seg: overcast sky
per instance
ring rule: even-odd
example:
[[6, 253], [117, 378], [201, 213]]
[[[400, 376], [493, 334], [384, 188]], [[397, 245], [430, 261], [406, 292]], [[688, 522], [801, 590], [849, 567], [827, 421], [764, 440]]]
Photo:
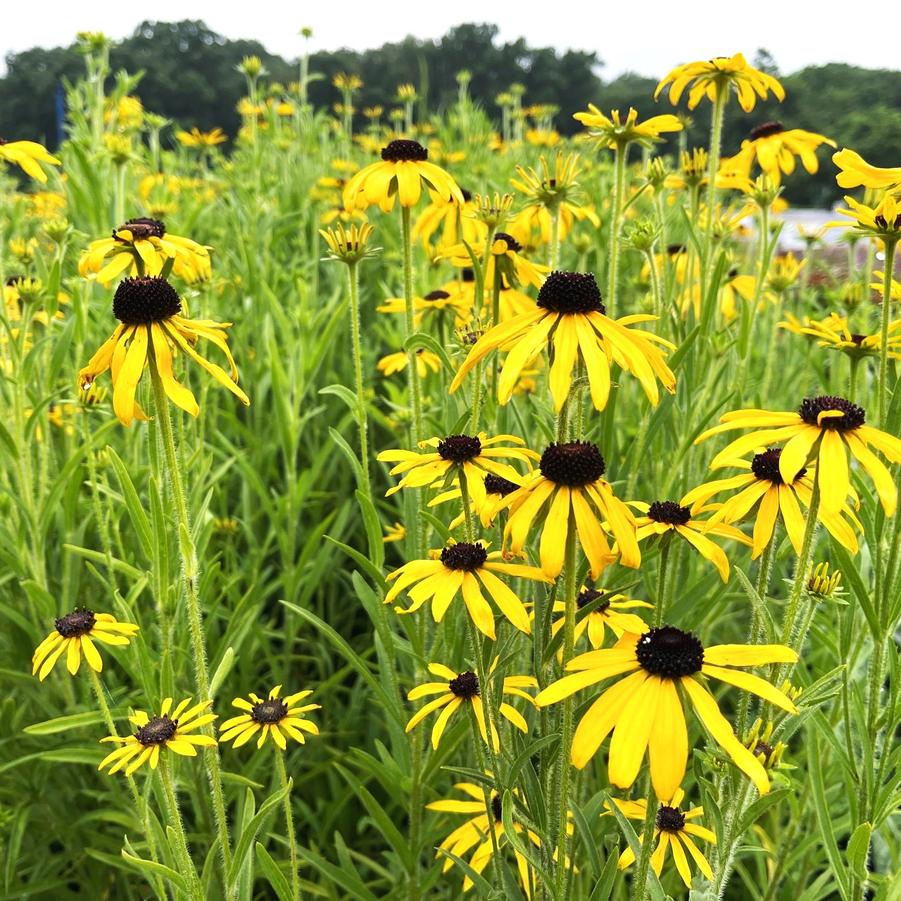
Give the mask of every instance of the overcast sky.
[[3, 0], [3, 26], [0, 30], [0, 57], [35, 46], [51, 47], [69, 44], [78, 30], [100, 30], [114, 38], [127, 37], [142, 20], [173, 21], [190, 18], [204, 20], [210, 28], [230, 38], [256, 38], [271, 51], [292, 60], [300, 54], [302, 43], [296, 32], [305, 24], [315, 30], [310, 49], [370, 48], [411, 35], [436, 39], [457, 23], [492, 21], [500, 27], [501, 40], [525, 37], [530, 45], [596, 51], [606, 65], [601, 74], [606, 80], [627, 70], [658, 77], [679, 63], [742, 51], [750, 58], [759, 46], [771, 51], [783, 73], [813, 64], [844, 62], [875, 68], [901, 67], [897, 50], [901, 6], [890, 0], [861, 4], [861, 27], [849, 28], [846, 21], [853, 9], [834, 0], [813, 4], [805, 0], [760, 0], [744, 4], [707, 0], [635, 0], [608, 4], [600, 0], [519, 0], [454, 0], [444, 3], [433, 0], [341, 0], [291, 3], [266, 0], [230, 4], [227, 0], [155, 0], [152, 4], [71, 0], [40, 0], [31, 4]]

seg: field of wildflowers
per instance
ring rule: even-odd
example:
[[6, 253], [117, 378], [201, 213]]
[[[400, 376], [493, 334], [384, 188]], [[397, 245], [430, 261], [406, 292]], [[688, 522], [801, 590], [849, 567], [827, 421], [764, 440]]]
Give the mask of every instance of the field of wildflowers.
[[[68, 88], [68, 138], [56, 152], [9, 134], [0, 144], [0, 381], [4, 406], [0, 589], [4, 691], [0, 743], [0, 899], [163, 899], [346, 898], [711, 899], [887, 901], [901, 897], [899, 698], [901, 391], [895, 391], [901, 338], [893, 264], [901, 229], [901, 169], [880, 169], [823, 135], [753, 118], [758, 99], [785, 96], [779, 81], [735, 55], [682, 65], [661, 80], [655, 117], [585, 105], [577, 138], [566, 140], [515, 85], [500, 99], [498, 122], [471, 100], [461, 71], [456, 105], [420, 118], [413, 85], [399, 85], [396, 110], [353, 110], [360, 79], [342, 74], [338, 109], [312, 108], [304, 59], [295, 85], [271, 85], [258, 59], [245, 58], [241, 133], [175, 131], [140, 103], [137, 77], [109, 72], [107, 38], [82, 34], [85, 77]], [[832, 166], [847, 197], [827, 229], [798, 232], [807, 251], [785, 254], [782, 179], [797, 168]], [[748, 140], [721, 148], [723, 113], [733, 103], [748, 116]], [[680, 143], [686, 112], [711, 120], [708, 147]]]

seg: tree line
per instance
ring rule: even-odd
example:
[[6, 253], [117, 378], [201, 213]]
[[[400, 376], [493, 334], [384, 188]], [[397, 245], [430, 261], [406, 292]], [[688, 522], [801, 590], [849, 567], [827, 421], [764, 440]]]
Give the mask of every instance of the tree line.
[[[417, 89], [419, 109], [434, 112], [454, 104], [458, 95], [457, 72], [465, 67], [471, 74], [469, 95], [494, 118], [500, 118], [495, 98], [516, 82], [524, 86], [523, 104], [550, 104], [558, 109], [554, 124], [561, 133], [573, 134], [579, 127], [571, 115], [592, 101], [603, 110], [637, 108], [641, 118], [672, 109], [667, 102], [653, 102], [656, 79], [627, 73], [606, 81], [601, 75], [603, 63], [598, 53], [530, 47], [524, 39], [499, 43], [497, 26], [464, 23], [437, 40], [407, 39], [367, 51], [339, 50], [310, 54], [309, 69], [320, 76], [309, 85], [309, 98], [316, 106], [331, 107], [342, 99], [331, 80], [339, 72], [357, 73], [364, 83], [355, 100], [356, 109], [377, 105], [392, 110], [398, 85], [411, 82]], [[258, 41], [225, 39], [198, 20], [173, 23], [143, 22], [130, 37], [113, 45], [109, 58], [113, 71], [144, 72], [137, 91], [146, 108], [166, 117], [179, 127], [220, 128], [233, 136], [241, 123], [235, 104], [244, 91], [244, 79], [236, 67], [245, 55], [260, 56], [271, 81], [286, 85], [298, 79], [298, 64], [268, 52]], [[901, 138], [901, 72], [830, 63], [782, 75], [770, 55], [761, 49], [753, 63], [779, 76], [788, 93], [783, 103], [763, 102], [748, 116], [731, 103], [724, 128], [724, 154], [735, 153], [751, 128], [767, 120], [779, 120], [787, 127], [821, 132], [878, 165], [894, 165]], [[35, 48], [7, 56], [7, 73], [0, 81], [0, 138], [41, 140], [53, 148], [59, 141], [58, 105], [62, 82], [80, 78], [84, 62], [74, 43], [65, 48]], [[839, 195], [827, 154], [821, 151], [821, 170], [815, 177], [800, 171], [786, 180], [787, 196], [797, 205], [830, 205]], [[706, 143], [710, 108], [705, 104], [691, 115], [687, 145]]]

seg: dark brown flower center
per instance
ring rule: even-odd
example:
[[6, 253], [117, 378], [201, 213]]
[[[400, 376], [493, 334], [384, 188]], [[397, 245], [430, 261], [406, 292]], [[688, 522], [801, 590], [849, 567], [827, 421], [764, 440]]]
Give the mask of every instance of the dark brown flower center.
[[521, 487], [514, 483], [497, 475], [489, 474], [484, 477], [484, 485], [487, 494], [498, 495], [504, 497]]
[[[576, 599], [577, 607], [581, 609], [587, 606], [596, 600], [605, 596], [607, 592], [601, 589], [585, 588], [579, 594]], [[603, 612], [609, 608], [610, 601], [606, 600], [597, 606], [593, 612], [599, 613]]]
[[752, 129], [749, 136], [751, 141], [771, 136], [785, 131], [783, 124], [778, 121], [769, 121], [756, 126]]
[[58, 633], [65, 638], [72, 638], [87, 634], [93, 629], [96, 621], [94, 612], [85, 608], [76, 608], [72, 612], [55, 620], [55, 627]]
[[413, 140], [402, 140], [393, 140], [385, 147], [381, 151], [381, 156], [382, 160], [391, 162], [410, 161], [426, 161], [428, 158], [428, 150], [418, 142]]
[[471, 671], [467, 671], [459, 674], [447, 684], [450, 690], [457, 697], [465, 699], [471, 699], [480, 695], [480, 687], [477, 675]]
[[113, 303], [113, 313], [118, 320], [129, 325], [147, 324], [160, 321], [181, 313], [181, 301], [175, 289], [163, 277], [124, 278], [115, 291]]
[[766, 761], [772, 754], [774, 750], [772, 746], [767, 743], [762, 741], [758, 741], [755, 746], [752, 753], [756, 756], [761, 754]]
[[605, 462], [597, 446], [589, 442], [576, 441], [568, 443], [551, 443], [543, 452], [539, 466], [543, 476], [556, 484], [577, 487], [584, 486], [599, 480], [605, 471]]
[[667, 254], [670, 256], [674, 256], [679, 254], [685, 252], [686, 248], [685, 244], [671, 244], [667, 246]]
[[494, 236], [494, 240], [502, 240], [507, 244], [508, 250], [518, 253], [522, 251], [523, 247], [518, 241], [509, 234], [504, 232], [497, 232]]
[[554, 271], [546, 279], [539, 291], [537, 305], [542, 308], [561, 314], [574, 313], [586, 314], [592, 312], [606, 313], [594, 275], [590, 273], [582, 273]]
[[701, 642], [692, 634], [670, 626], [664, 626], [657, 628], [653, 628], [641, 636], [636, 645], [636, 654], [639, 664], [649, 673], [663, 677], [674, 679], [690, 675], [700, 670], [703, 664], [704, 652]]
[[178, 726], [178, 721], [170, 719], [168, 715], [152, 717], [148, 722], [134, 733], [134, 737], [143, 745], [156, 745], [163, 744], [174, 736]]
[[150, 237], [162, 238], [165, 233], [165, 226], [163, 222], [156, 219], [144, 217], [128, 219], [125, 223], [113, 232], [113, 237], [117, 240], [123, 240], [117, 233], [123, 230], [127, 230], [131, 232], [133, 239], [146, 239]]
[[868, 335], [855, 333], [850, 335], [850, 339], [855, 345], [859, 346], [863, 343], [867, 336]]
[[674, 833], [682, 830], [685, 824], [685, 816], [678, 807], [674, 807], [665, 805], [660, 805], [656, 817], [656, 825], [658, 829], [664, 832]]
[[253, 720], [260, 724], [271, 724], [278, 723], [288, 715], [288, 708], [284, 701], [278, 698], [270, 698], [261, 702], [254, 704], [250, 714]]
[[[820, 428], [833, 430], [841, 432], [850, 431], [858, 428], [864, 424], [866, 415], [863, 408], [841, 397], [829, 395], [803, 399], [798, 411], [800, 417], [806, 423]], [[825, 417], [818, 422], [820, 414], [827, 411], [838, 411], [843, 415]]]
[[502, 804], [500, 796], [494, 793], [491, 800], [491, 804], [492, 812], [496, 822], [500, 823], [502, 820]]
[[[775, 484], [784, 484], [779, 465], [782, 450], [778, 448], [771, 448], [753, 457], [751, 467], [753, 473], [758, 479], [767, 480]], [[807, 471], [803, 467], [794, 477], [796, 479], [803, 476]]]
[[439, 442], [437, 450], [442, 459], [458, 463], [462, 463], [472, 459], [480, 454], [482, 448], [479, 438], [463, 435], [451, 435]]
[[432, 301], [446, 299], [450, 297], [450, 293], [443, 290], [438, 289], [429, 293], [425, 295], [423, 299], [427, 301]]
[[487, 558], [487, 551], [481, 544], [475, 543], [460, 542], [446, 547], [441, 551], [440, 557], [441, 563], [453, 570], [474, 571], [483, 565]]
[[471, 267], [467, 267], [462, 269], [460, 274], [461, 280], [465, 283], [471, 283], [475, 281], [474, 271]]
[[673, 501], [655, 501], [650, 505], [647, 516], [655, 522], [673, 525], [685, 525], [691, 518], [691, 513], [690, 508], [684, 507]]

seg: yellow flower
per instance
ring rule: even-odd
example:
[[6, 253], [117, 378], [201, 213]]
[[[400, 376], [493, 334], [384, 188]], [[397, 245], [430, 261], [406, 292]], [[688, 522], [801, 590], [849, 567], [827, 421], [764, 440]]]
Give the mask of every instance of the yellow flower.
[[92, 670], [100, 673], [104, 665], [94, 642], [117, 646], [126, 646], [139, 629], [137, 625], [117, 621], [111, 614], [94, 612], [84, 608], [77, 608], [70, 613], [55, 620], [55, 628], [36, 649], [32, 658], [32, 673], [38, 675], [40, 682], [45, 679], [61, 656], [65, 653], [67, 669], [73, 676], [79, 671], [82, 652]]
[[680, 688], [713, 739], [754, 782], [761, 794], [769, 791], [769, 780], [763, 766], [735, 735], [710, 692], [698, 676], [717, 679], [750, 692], [791, 713], [798, 712], [789, 698], [762, 678], [733, 668], [777, 663], [794, 663], [798, 654], [783, 645], [719, 645], [705, 648], [696, 636], [665, 624], [639, 635], [627, 634], [613, 648], [597, 650], [578, 655], [564, 666], [568, 674], [547, 687], [535, 699], [539, 707], [556, 703], [583, 689], [614, 677], [629, 673], [604, 691], [590, 706], [576, 727], [572, 748], [572, 764], [582, 770], [612, 730], [613, 734], [609, 752], [608, 779], [619, 788], [630, 788], [636, 778], [647, 750], [649, 754], [651, 779], [657, 798], [673, 798], [686, 772], [689, 746]]
[[333, 77], [332, 84], [341, 91], [353, 92], [359, 90], [363, 85], [361, 78], [354, 74], [348, 74], [343, 72], [339, 72]]
[[522, 447], [525, 441], [515, 436], [501, 434], [490, 439], [484, 431], [475, 436], [453, 435], [440, 439], [436, 437], [419, 442], [419, 448], [433, 448], [431, 452], [421, 453], [399, 449], [382, 451], [377, 458], [380, 462], [395, 463], [389, 474], [403, 476], [399, 484], [387, 490], [386, 497], [404, 488], [416, 488], [445, 482], [453, 472], [465, 481], [468, 494], [478, 505], [485, 502], [484, 477], [490, 473], [511, 481], [517, 481], [522, 477], [518, 471], [500, 460], [507, 458], [523, 461], [531, 470], [532, 461], [538, 459], [537, 453]]
[[711, 461], [711, 469], [729, 465], [752, 449], [786, 441], [779, 460], [779, 471], [784, 481], [791, 482], [808, 463], [815, 460], [822, 507], [826, 513], [838, 513], [843, 507], [851, 489], [846, 450], [850, 451], [872, 479], [886, 515], [893, 515], [897, 505], [897, 492], [891, 474], [869, 447], [876, 447], [891, 463], [901, 463], [901, 439], [865, 424], [866, 414], [863, 408], [841, 397], [827, 395], [805, 398], [796, 413], [750, 409], [731, 412], [721, 417], [721, 424], [705, 431], [694, 442], [700, 442], [716, 434], [735, 429], [754, 428], [759, 430], [734, 440]]
[[[838, 208], [837, 212], [855, 220], [854, 231], [877, 239], [898, 241], [901, 237], [901, 200], [887, 192], [874, 208], [847, 195], [844, 199], [851, 209]], [[829, 225], [843, 225], [847, 223], [840, 221]]]
[[[455, 325], [462, 326], [470, 316], [474, 300], [473, 291], [461, 290], [462, 284], [456, 281], [447, 283], [423, 296], [413, 298], [414, 324], [418, 327], [427, 313], [429, 315], [451, 309], [455, 315]], [[404, 297], [393, 297], [387, 299], [376, 308], [378, 312], [392, 314], [405, 314], [406, 304]]]
[[319, 233], [326, 242], [329, 252], [327, 259], [347, 263], [356, 263], [362, 259], [376, 255], [381, 248], [368, 247], [368, 242], [374, 231], [374, 226], [365, 222], [360, 225], [352, 224], [346, 229], [343, 223], [339, 223], [336, 228], [319, 229]]
[[[483, 528], [489, 528], [497, 512], [496, 507], [498, 498], [502, 498], [521, 487], [523, 477], [517, 476], [516, 481], [509, 480], [488, 472], [483, 479], [485, 496], [483, 501], [479, 502], [470, 493], [470, 512], [478, 515]], [[461, 500], [462, 496], [458, 477], [451, 488], [436, 495], [428, 504], [429, 508], [451, 501]], [[449, 530], [453, 531], [465, 522], [467, 512], [463, 511], [448, 526]]]
[[901, 185], [901, 167], [893, 168], [881, 168], [869, 165], [857, 152], [844, 148], [832, 155], [832, 162], [841, 170], [836, 177], [837, 184], [842, 188], [849, 189], [857, 187], [876, 188], [891, 188]]
[[642, 502], [634, 502], [630, 505], [646, 514], [636, 520], [637, 530], [636, 538], [639, 542], [655, 536], [665, 536], [673, 531], [685, 540], [716, 568], [723, 582], [728, 582], [730, 569], [728, 560], [724, 551], [706, 536], [710, 534], [734, 540], [750, 545], [751, 543], [743, 533], [734, 527], [710, 521], [702, 521], [693, 518], [692, 510], [686, 506], [687, 502], [684, 498], [680, 504], [673, 501], [655, 501], [649, 505]]
[[249, 699], [235, 698], [231, 705], [246, 712], [222, 722], [219, 728], [219, 743], [233, 741], [233, 748], [239, 747], [247, 742], [258, 733], [257, 748], [261, 749], [268, 736], [282, 751], [286, 750], [288, 737], [304, 745], [305, 741], [304, 731], [313, 735], [319, 735], [319, 728], [314, 722], [298, 715], [321, 708], [319, 704], [296, 705], [311, 695], [313, 690], [300, 691], [280, 699], [281, 685], [276, 685], [265, 700], [251, 691]]
[[397, 197], [402, 207], [413, 207], [419, 202], [424, 183], [434, 198], [448, 202], [452, 200], [461, 205], [465, 204], [462, 192], [452, 177], [445, 171], [428, 160], [428, 151], [418, 142], [410, 140], [394, 140], [381, 150], [382, 161], [369, 165], [354, 175], [345, 186], [343, 194], [344, 207], [350, 209], [378, 204], [383, 212], [391, 212]]
[[[498, 850], [507, 845], [513, 848], [520, 882], [528, 899], [530, 884], [534, 884], [535, 877], [530, 874], [528, 860], [509, 840], [502, 819], [502, 803], [500, 795], [490, 791], [490, 818], [486, 810], [485, 793], [482, 787], [473, 783], [455, 783], [454, 788], [464, 793], [471, 800], [445, 799], [426, 804], [426, 808], [434, 811], [469, 815], [469, 819], [450, 833], [439, 845], [437, 857], [444, 857], [442, 872], [448, 872], [454, 863], [453, 857], [461, 858], [475, 848], [467, 864], [479, 875], [490, 862], [496, 842]], [[514, 829], [517, 835], [525, 834], [536, 848], [541, 848], [541, 838], [534, 832], [513, 820]], [[473, 885], [471, 878], [467, 875], [463, 883], [463, 892], [469, 891]], [[571, 821], [567, 825], [567, 833], [571, 835], [575, 829]]]
[[0, 160], [17, 165], [29, 176], [42, 183], [47, 183], [47, 176], [40, 164], [61, 165], [60, 160], [50, 154], [41, 144], [30, 141], [16, 141], [10, 142], [0, 139]]
[[781, 122], [770, 121], [755, 127], [751, 132], [748, 140], [743, 141], [738, 155], [748, 160], [748, 166], [755, 157], [761, 169], [776, 186], [780, 184], [782, 174], [790, 175], [795, 170], [795, 156], [799, 157], [806, 171], [810, 174], [814, 174], [818, 171], [817, 148], [824, 144], [835, 147], [835, 142], [825, 136], [800, 129], [785, 129]]
[[637, 143], [647, 147], [664, 139], [660, 137], [662, 132], [674, 132], [683, 130], [683, 124], [676, 116], [668, 114], [655, 116], [641, 123], [637, 122], [638, 114], [634, 108], [630, 108], [625, 121], [621, 120], [619, 110], [613, 110], [608, 118], [594, 104], [588, 104], [589, 111], [575, 113], [573, 117], [590, 130], [588, 134], [598, 139], [599, 146], [612, 149], [625, 147], [629, 143]]
[[211, 278], [210, 250], [188, 238], [168, 233], [163, 222], [155, 219], [142, 217], [129, 220], [113, 231], [111, 237], [93, 241], [82, 255], [78, 265], [79, 274], [86, 279], [94, 275], [101, 284], [106, 285], [127, 270], [132, 275], [159, 276], [170, 268], [178, 276], [194, 281]]
[[[589, 561], [591, 577], [596, 580], [604, 568], [617, 558], [611, 549], [600, 523], [607, 522], [617, 542], [622, 564], [636, 569], [640, 563], [640, 553], [636, 536], [635, 518], [627, 506], [615, 496], [609, 483], [603, 478], [605, 463], [596, 445], [577, 441], [569, 443], [551, 443], [542, 455], [538, 469], [526, 478], [522, 487], [504, 496], [494, 509], [510, 509], [504, 533], [505, 542], [509, 540], [513, 553], [521, 554], [534, 522], [543, 522], [539, 548], [541, 567], [548, 577], [556, 578], [562, 571], [569, 528], [575, 528], [578, 541]], [[547, 514], [540, 515], [547, 504]]]
[[798, 260], [792, 252], [775, 256], [769, 270], [767, 277], [767, 286], [774, 292], [781, 294], [788, 290], [796, 281], [807, 263], [807, 259]]
[[[817, 343], [819, 347], [841, 351], [853, 359], [860, 359], [866, 356], [879, 356], [882, 340], [880, 332], [872, 334], [852, 333], [846, 319], [836, 314], [832, 314], [821, 321], [811, 320], [807, 316], [804, 324], [787, 322], [778, 324], [792, 331], [819, 339]], [[901, 319], [889, 323], [888, 329], [889, 333], [887, 355], [890, 359], [901, 359]]]
[[[403, 371], [409, 362], [407, 352], [400, 351], [382, 357], [377, 364], [377, 369], [387, 377]], [[436, 353], [419, 348], [416, 353], [417, 372], [420, 378], [425, 378], [429, 371], [436, 373], [441, 369], [441, 359]]]
[[[700, 510], [712, 496], [725, 491], [736, 492], [718, 508], [708, 522], [735, 522], [741, 520], [757, 507], [753, 532], [752, 559], [758, 558], [772, 539], [777, 517], [780, 513], [795, 553], [800, 556], [806, 520], [801, 507], [809, 508], [813, 489], [813, 473], [803, 468], [791, 480], [785, 480], [780, 470], [780, 459], [782, 451], [778, 448], [771, 448], [755, 455], [750, 463], [745, 460], [737, 459], [728, 464], [747, 471], [743, 474], [703, 484], [688, 492], [682, 501], [694, 511]], [[817, 517], [835, 539], [852, 553], [858, 551], [858, 542], [853, 527], [843, 519], [846, 515], [859, 530], [862, 526], [846, 502], [838, 513], [829, 513], [820, 508]]]
[[529, 635], [531, 629], [528, 615], [522, 602], [495, 573], [549, 583], [551, 579], [538, 567], [502, 562], [502, 555], [498, 552], [489, 553], [481, 543], [458, 542], [445, 547], [440, 553], [439, 559], [415, 560], [407, 563], [388, 575], [388, 582], [396, 580], [386, 595], [384, 603], [390, 603], [403, 591], [407, 591], [413, 603], [407, 610], [396, 606], [395, 611], [402, 614], [413, 613], [431, 599], [432, 616], [436, 622], [441, 622], [452, 601], [461, 593], [471, 619], [477, 628], [492, 640], [496, 640], [494, 615], [482, 592], [483, 586], [502, 613], [514, 627]]
[[[523, 247], [519, 240], [510, 233], [498, 231], [493, 236], [488, 263], [485, 272], [485, 281], [486, 291], [494, 284], [497, 270], [502, 274], [502, 285], [511, 286], [525, 282], [539, 289], [544, 280], [544, 274], [548, 272], [548, 267], [531, 262], [522, 255]], [[473, 265], [468, 250], [462, 243], [447, 248], [439, 254], [438, 258], [449, 258], [452, 264], [459, 267], [467, 268]], [[483, 241], [469, 246], [472, 253], [479, 258], [484, 257], [485, 247]]]
[[[464, 200], [462, 204], [438, 198], [424, 208], [414, 224], [411, 233], [413, 240], [421, 240], [423, 246], [428, 252], [440, 252], [463, 241], [471, 245], [484, 240], [487, 229], [483, 222], [475, 218], [476, 207], [468, 191], [460, 189]], [[439, 233], [434, 251], [430, 243], [432, 236]]]
[[[699, 806], [684, 811], [679, 807], [684, 797], [684, 792], [680, 787], [672, 798], [658, 806], [652, 840], [659, 840], [649, 861], [654, 871], [659, 877], [669, 848], [677, 870], [685, 885], [690, 888], [692, 879], [690, 867], [685, 851], [687, 850], [701, 873], [709, 880], [713, 880], [713, 873], [708, 862], [693, 840], [692, 836], [716, 845], [716, 836], [712, 831], [691, 821], [703, 815], [703, 807]], [[625, 800], [613, 799], [617, 807], [628, 819], [644, 821], [647, 815], [647, 799]], [[635, 861], [635, 855], [631, 848], [625, 848], [618, 861], [619, 870], [625, 869]], [[610, 811], [609, 804], [605, 801], [605, 808]]]
[[207, 132], [203, 132], [195, 126], [189, 132], [182, 130], [176, 130], [175, 136], [179, 142], [185, 147], [201, 149], [209, 149], [227, 141], [227, 137], [221, 128], [217, 127]]
[[[431, 742], [433, 749], [437, 749], [442, 735], [455, 712], [467, 701], [471, 704], [483, 740], [489, 745], [486, 719], [478, 676], [472, 671], [457, 673], [448, 667], [438, 663], [429, 663], [428, 670], [432, 675], [444, 680], [439, 682], [427, 682], [413, 688], [408, 694], [407, 699], [412, 701], [436, 694], [441, 696], [429, 702], [413, 715], [406, 726], [405, 731], [409, 732], [425, 718], [436, 711], [442, 710], [432, 729]], [[500, 694], [524, 697], [532, 704], [533, 699], [524, 689], [528, 688], [537, 689], [538, 683], [534, 677], [524, 675], [504, 677]], [[528, 733], [528, 725], [520, 712], [510, 704], [502, 700], [499, 706], [500, 714], [522, 732]], [[501, 749], [497, 732], [492, 723], [491, 745], [496, 753]], [[491, 667], [492, 673], [498, 662], [497, 657]]]
[[[590, 645], [595, 649], [602, 647], [607, 628], [617, 639], [627, 632], [641, 634], [648, 628], [641, 616], [626, 611], [638, 608], [654, 608], [649, 602], [631, 599], [621, 593], [611, 594], [608, 590], [583, 587], [576, 598], [577, 614], [574, 639], [577, 643], [587, 628]], [[564, 627], [566, 616], [562, 616], [552, 623], [552, 635], [555, 635]], [[555, 601], [553, 605], [553, 613], [565, 613], [566, 601]], [[580, 615], [583, 608], [590, 608], [588, 614]]]
[[144, 711], [138, 711], [128, 718], [136, 728], [135, 733], [126, 737], [110, 736], [100, 740], [121, 745], [104, 758], [98, 766], [99, 771], [109, 766], [110, 776], [125, 767], [125, 775], [130, 776], [145, 763], [149, 763], [152, 770], [157, 768], [161, 751], [170, 751], [181, 756], [197, 756], [196, 747], [215, 747], [217, 741], [211, 736], [194, 734], [197, 730], [216, 720], [216, 714], [204, 713], [213, 704], [210, 700], [198, 703], [192, 707], [190, 698], [185, 699], [172, 711], [173, 698], [163, 699], [159, 715], [151, 717]]
[[468, 372], [493, 350], [508, 351], [498, 379], [497, 398], [503, 405], [509, 401], [523, 368], [546, 346], [553, 348], [553, 362], [548, 376], [555, 410], [559, 412], [569, 394], [573, 372], [580, 357], [585, 363], [593, 405], [600, 411], [606, 407], [610, 390], [610, 364], [615, 363], [638, 378], [649, 400], [656, 406], [659, 398], [657, 378], [669, 393], [674, 393], [676, 380], [655, 343], [673, 348], [669, 342], [645, 331], [628, 327], [637, 323], [654, 321], [655, 317], [637, 314], [615, 320], [606, 316], [594, 275], [556, 271], [542, 284], [535, 309], [493, 327], [478, 340], [459, 369], [450, 387], [451, 392], [457, 390]]
[[731, 57], [718, 57], [708, 60], [684, 64], [675, 68], [659, 82], [654, 95], [656, 100], [665, 87], [670, 84], [669, 98], [672, 105], [677, 105], [685, 89], [689, 87], [688, 108], [694, 110], [705, 96], [713, 103], [731, 89], [735, 91], [740, 105], [746, 113], [754, 109], [758, 99], [767, 99], [770, 90], [780, 102], [785, 96], [784, 89], [776, 78], [749, 65], [742, 54], [738, 53]]
[[383, 543], [390, 543], [402, 541], [406, 538], [406, 528], [399, 522], [395, 522], [394, 524], [385, 528], [385, 533], [383, 539]]
[[839, 569], [829, 574], [829, 562], [824, 561], [817, 564], [807, 583], [807, 590], [816, 597], [826, 598], [842, 591], [841, 586], [842, 573]]
[[[192, 392], [176, 380], [173, 370], [173, 351], [184, 353], [233, 393], [247, 406], [250, 402], [243, 390], [237, 386], [238, 372], [227, 343], [225, 331], [232, 324], [203, 320], [193, 320], [181, 315], [181, 301], [176, 291], [163, 277], [125, 278], [117, 288], [113, 302], [113, 313], [120, 323], [79, 374], [79, 386], [86, 391], [98, 376], [111, 368], [113, 385], [113, 408], [120, 422], [129, 426], [134, 418], [147, 419], [135, 399], [136, 389], [145, 368], [153, 360], [167, 396], [179, 407], [194, 416], [198, 415], [199, 407]], [[221, 368], [205, 359], [193, 348], [199, 338], [210, 340], [226, 354], [231, 370], [231, 377]]]

